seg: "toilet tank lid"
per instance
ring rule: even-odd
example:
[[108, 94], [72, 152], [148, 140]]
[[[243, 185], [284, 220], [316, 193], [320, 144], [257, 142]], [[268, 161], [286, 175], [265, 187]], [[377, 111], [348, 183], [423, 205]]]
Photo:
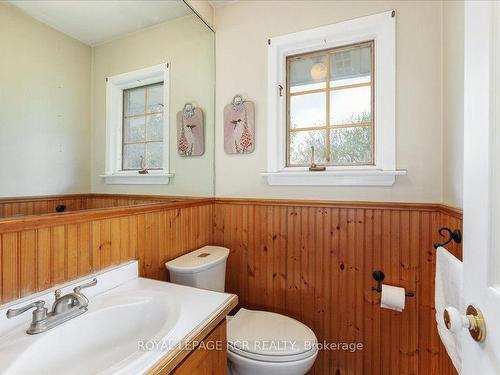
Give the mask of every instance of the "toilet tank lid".
[[226, 260], [229, 254], [229, 249], [218, 246], [206, 246], [165, 263], [167, 270], [182, 273], [197, 273], [213, 267]]

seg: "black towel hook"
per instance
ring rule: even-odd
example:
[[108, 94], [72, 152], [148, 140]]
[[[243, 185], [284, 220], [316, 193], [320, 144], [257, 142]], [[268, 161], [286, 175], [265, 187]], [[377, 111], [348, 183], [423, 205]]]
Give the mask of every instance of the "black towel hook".
[[435, 243], [434, 246], [435, 249], [446, 245], [452, 241], [453, 241], [459, 245], [462, 241], [462, 235], [461, 230], [457, 229], [453, 231], [447, 227], [443, 227], [438, 230], [438, 233], [443, 237], [447, 237], [448, 235], [448, 239], [445, 242], [441, 243]]

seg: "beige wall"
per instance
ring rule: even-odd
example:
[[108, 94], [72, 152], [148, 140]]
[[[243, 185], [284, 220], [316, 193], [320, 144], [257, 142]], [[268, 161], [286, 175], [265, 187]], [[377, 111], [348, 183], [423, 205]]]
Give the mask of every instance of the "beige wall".
[[[239, 1], [215, 10], [216, 46], [217, 65], [216, 70], [217, 83], [216, 106], [216, 196], [295, 198], [346, 200], [441, 202], [442, 196], [442, 94], [441, 28], [442, 20], [442, 3], [437, 1], [420, 2], [412, 1], [383, 2], [382, 1]], [[397, 9], [397, 168], [409, 170], [406, 177], [398, 177], [395, 186], [386, 188], [370, 187], [271, 187], [259, 173], [266, 170], [266, 112], [267, 38], [385, 11]], [[256, 103], [256, 149], [252, 155], [225, 155], [223, 148], [223, 108], [236, 93], [243, 94]]]
[[460, 1], [445, 1], [443, 5], [443, 203], [462, 209], [464, 151], [463, 153], [464, 141], [463, 135], [464, 129], [463, 117], [464, 91], [464, 3]]
[[90, 188], [90, 160], [89, 156], [90, 126], [90, 63], [91, 51], [89, 47], [27, 16], [5, 2], [0, 2], [0, 167], [1, 174], [0, 196], [38, 195], [88, 192]]
[[[92, 192], [128, 193], [180, 195], [209, 196], [213, 195], [214, 89], [214, 37], [205, 24], [193, 15], [144, 29], [111, 42], [93, 48], [92, 101], [93, 105], [92, 148]], [[170, 61], [170, 76], [171, 80], [170, 93], [171, 114], [170, 119], [170, 171], [175, 174], [168, 185], [106, 185], [101, 177], [105, 168], [105, 136], [106, 132], [105, 97], [105, 78], [158, 64]], [[177, 155], [176, 113], [181, 110], [186, 102], [191, 102], [205, 111], [205, 152], [203, 156], [184, 158]]]
[[211, 27], [213, 28], [214, 24], [214, 9], [210, 3], [206, 0], [188, 0], [187, 2], [192, 9]]
[[[288, 1], [239, 1], [215, 10], [217, 60], [216, 133], [216, 196], [299, 198], [349, 200], [443, 202], [460, 208], [462, 204], [463, 146], [463, 2]], [[184, 195], [210, 195], [212, 191], [213, 99], [210, 89], [199, 91], [199, 83], [212, 76], [214, 61], [211, 45], [213, 37], [198, 19], [187, 17], [146, 29], [94, 48], [92, 57], [90, 48], [24, 15], [11, 6], [0, 2], [0, 44], [3, 48], [0, 63], [0, 99], [3, 107], [0, 113], [0, 168], [2, 172], [0, 196], [68, 193], [89, 191]], [[398, 177], [395, 186], [386, 188], [358, 187], [270, 187], [260, 173], [266, 169], [266, 118], [267, 38], [383, 11], [397, 9], [397, 167], [409, 170], [406, 177]], [[172, 62], [171, 170], [176, 174], [169, 185], [147, 186], [104, 185], [99, 175], [104, 172], [105, 136], [105, 77], [164, 62]], [[226, 155], [223, 150], [222, 108], [238, 92], [256, 102], [256, 151], [250, 155]], [[200, 158], [182, 159], [175, 152], [175, 114], [186, 101], [195, 101], [206, 110], [206, 154]]]

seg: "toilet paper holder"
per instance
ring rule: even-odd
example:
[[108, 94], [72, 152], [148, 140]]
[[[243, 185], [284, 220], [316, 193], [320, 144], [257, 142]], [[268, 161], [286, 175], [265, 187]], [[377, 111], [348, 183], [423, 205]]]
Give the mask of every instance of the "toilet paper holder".
[[[373, 278], [377, 281], [377, 287], [372, 287], [372, 291], [374, 291], [380, 293], [382, 292], [382, 286], [385, 275], [382, 271], [378, 270], [379, 271], [374, 271], [372, 274]], [[414, 297], [414, 293], [412, 292], [406, 292], [405, 295], [407, 297]]]

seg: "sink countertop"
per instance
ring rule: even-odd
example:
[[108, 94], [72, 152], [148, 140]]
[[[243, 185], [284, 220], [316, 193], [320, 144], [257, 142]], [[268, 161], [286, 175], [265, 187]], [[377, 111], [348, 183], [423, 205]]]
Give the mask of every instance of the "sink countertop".
[[[178, 285], [171, 283], [130, 276], [131, 264], [125, 264], [129, 269], [128, 274], [119, 282], [108, 273], [120, 271], [120, 267], [88, 277], [97, 277], [101, 292], [97, 294], [86, 293], [90, 298], [89, 311], [46, 332], [29, 336], [25, 333], [32, 315], [25, 312], [28, 318], [17, 320], [17, 325], [12, 326], [16, 318], [11, 319], [8, 327], [4, 321], [6, 307], [16, 307], [37, 299], [44, 299], [42, 294], [0, 308], [0, 339], [0, 374], [61, 373], [67, 373], [68, 368], [72, 369], [72, 374], [117, 374], [169, 372], [191, 352], [185, 349], [187, 343], [201, 340], [237, 305], [237, 296]], [[64, 289], [70, 289], [81, 281], [65, 285]], [[106, 280], [110, 289], [106, 290]]]

